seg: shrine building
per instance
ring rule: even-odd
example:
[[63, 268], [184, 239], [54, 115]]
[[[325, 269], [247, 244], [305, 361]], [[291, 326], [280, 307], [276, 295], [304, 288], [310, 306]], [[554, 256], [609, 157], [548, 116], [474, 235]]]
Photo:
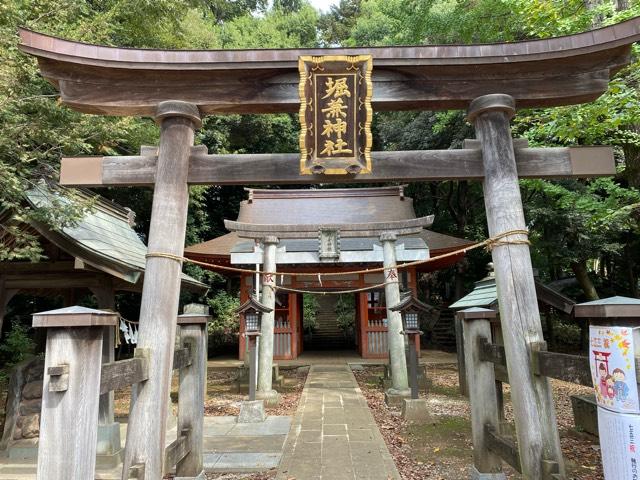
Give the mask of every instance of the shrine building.
[[[369, 273], [362, 270], [381, 268], [383, 264], [383, 247], [375, 231], [381, 224], [417, 221], [412, 199], [405, 196], [403, 186], [342, 189], [247, 189], [248, 198], [241, 202], [237, 223], [250, 227], [273, 226], [282, 231], [293, 225], [316, 229], [316, 238], [288, 238], [282, 234], [276, 248], [277, 281], [274, 341], [274, 359], [296, 359], [305, 349], [354, 348], [364, 358], [384, 358], [388, 356], [384, 274], [380, 270]], [[240, 302], [244, 303], [255, 290], [256, 278], [249, 270], [262, 269], [264, 253], [260, 239], [243, 238], [239, 232], [233, 232], [184, 249], [186, 258], [215, 265], [239, 267], [248, 272], [215, 271], [240, 278]], [[432, 258], [467, 247], [473, 242], [423, 229], [416, 233], [399, 236], [395, 244], [396, 259], [399, 264]], [[417, 293], [417, 282], [420, 274], [448, 267], [462, 260], [464, 252], [439, 260], [399, 269], [398, 273], [401, 289]], [[340, 331], [337, 325], [336, 304], [342, 290], [350, 293], [343, 293], [355, 307], [355, 320], [352, 332]], [[315, 332], [305, 336], [303, 296], [307, 291], [317, 293], [331, 291], [337, 294], [316, 295], [318, 307]], [[372, 225], [369, 232], [364, 228], [358, 236], [341, 235], [341, 230], [355, 225]], [[241, 320], [239, 347], [239, 357], [243, 359], [245, 350], [244, 324]], [[429, 226], [434, 217], [427, 217]], [[315, 273], [325, 273], [320, 279]]]

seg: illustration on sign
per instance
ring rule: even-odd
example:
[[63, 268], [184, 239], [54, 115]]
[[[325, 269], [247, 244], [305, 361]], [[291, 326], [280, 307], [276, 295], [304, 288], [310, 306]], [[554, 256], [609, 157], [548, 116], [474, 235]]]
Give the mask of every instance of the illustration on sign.
[[371, 173], [370, 153], [372, 142], [371, 128], [372, 114], [371, 102], [372, 90], [371, 74], [373, 58], [369, 55], [358, 56], [301, 56], [299, 60], [300, 82], [299, 90], [301, 103], [299, 115], [301, 126], [300, 141], [302, 174], [340, 174]]
[[598, 405], [614, 411], [623, 412], [640, 412], [636, 382], [636, 375], [634, 359], [634, 329], [625, 327], [590, 326], [590, 362], [592, 378]]

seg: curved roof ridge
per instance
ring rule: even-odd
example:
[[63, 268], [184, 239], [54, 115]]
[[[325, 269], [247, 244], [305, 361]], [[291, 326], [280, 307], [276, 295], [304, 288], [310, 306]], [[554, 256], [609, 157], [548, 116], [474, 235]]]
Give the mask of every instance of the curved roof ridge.
[[[20, 27], [21, 46], [29, 48], [37, 48], [45, 52], [58, 53], [70, 56], [117, 61], [154, 61], [153, 53], [171, 53], [162, 60], [167, 63], [180, 63], [186, 59], [180, 57], [193, 57], [192, 61], [198, 59], [198, 54], [209, 53], [208, 61], [229, 61], [229, 57], [235, 54], [243, 58], [235, 61], [258, 61], [250, 55], [254, 52], [272, 52], [276, 54], [272, 60], [277, 61], [289, 60], [286, 54], [295, 55], [297, 61], [298, 51], [307, 55], [342, 54], [356, 55], [360, 53], [411, 50], [416, 50], [416, 58], [427, 58], [430, 54], [437, 58], [442, 56], [437, 54], [439, 49], [456, 52], [456, 57], [475, 56], [477, 52], [472, 47], [484, 47], [482, 55], [498, 56], [508, 54], [498, 50], [504, 46], [515, 46], [511, 54], [528, 54], [530, 49], [516, 47], [532, 46], [536, 54], [542, 51], [557, 52], [556, 40], [564, 45], [569, 38], [569, 43], [577, 48], [621, 41], [626, 42], [631, 38], [640, 36], [639, 32], [634, 27], [640, 26], [640, 17], [634, 17], [623, 22], [577, 33], [545, 38], [529, 39], [511, 42], [502, 42], [467, 44], [441, 44], [357, 47], [334, 47], [322, 48], [316, 47], [294, 48], [214, 49], [167, 49], [107, 46], [66, 39]], [[112, 55], [118, 51], [125, 55]], [[221, 59], [215, 59], [215, 55], [219, 55]], [[149, 59], [139, 58], [145, 56]]]
[[196, 104], [203, 115], [231, 113], [294, 113], [300, 109], [298, 62], [301, 55], [372, 55], [374, 64], [372, 105], [375, 110], [437, 110], [464, 109], [477, 97], [494, 93], [511, 94], [519, 108], [533, 108], [575, 104], [594, 100], [605, 92], [611, 76], [630, 62], [632, 44], [640, 39], [640, 16], [620, 23], [568, 36], [490, 44], [393, 46], [344, 48], [223, 50], [154, 50], [110, 47], [86, 44], [49, 36], [24, 29], [20, 30], [19, 49], [38, 58], [40, 72], [60, 91], [62, 103], [85, 113], [113, 115], [154, 116], [158, 103], [168, 100], [179, 100]]

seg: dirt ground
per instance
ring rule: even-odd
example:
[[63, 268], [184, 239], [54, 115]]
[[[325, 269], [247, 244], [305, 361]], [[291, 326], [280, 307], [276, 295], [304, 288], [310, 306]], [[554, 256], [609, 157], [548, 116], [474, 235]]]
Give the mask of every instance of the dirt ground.
[[[434, 425], [421, 426], [409, 425], [401, 419], [399, 410], [385, 406], [381, 379], [383, 372], [382, 367], [367, 367], [363, 370], [354, 372], [403, 479], [408, 480], [447, 480], [467, 477], [472, 460], [472, 450], [469, 403], [458, 391], [458, 375], [456, 365], [431, 365], [427, 374], [431, 383], [428, 395], [429, 407], [435, 421]], [[591, 393], [591, 389], [559, 381], [552, 381], [554, 395], [563, 451], [566, 461], [568, 478], [574, 480], [603, 480], [598, 439], [574, 430], [570, 395]], [[513, 421], [508, 386], [505, 386], [505, 416], [508, 421]], [[509, 480], [521, 480], [521, 476], [505, 463], [504, 470]]]
[[[237, 370], [226, 370], [218, 371], [209, 369], [207, 376], [207, 389], [205, 407], [205, 416], [223, 416], [230, 415], [237, 416], [239, 412], [239, 404], [247, 394], [237, 393], [235, 386], [235, 377]], [[284, 376], [285, 382], [283, 386], [276, 388], [281, 395], [281, 401], [277, 407], [266, 407], [267, 415], [293, 415], [296, 411], [298, 402], [306, 379], [306, 372], [295, 369], [281, 369], [280, 373]], [[115, 391], [115, 417], [127, 417], [129, 410], [130, 388]], [[171, 395], [174, 413], [177, 413], [178, 374], [173, 376]]]

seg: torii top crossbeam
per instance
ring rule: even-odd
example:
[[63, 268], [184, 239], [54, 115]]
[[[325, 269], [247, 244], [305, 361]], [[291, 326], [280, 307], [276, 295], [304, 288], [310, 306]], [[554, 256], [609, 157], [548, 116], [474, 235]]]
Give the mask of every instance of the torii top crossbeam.
[[271, 113], [298, 111], [298, 56], [349, 55], [372, 54], [374, 63], [372, 104], [375, 110], [442, 109], [465, 109], [473, 99], [483, 95], [498, 92], [513, 96], [518, 107], [540, 107], [572, 104], [594, 100], [606, 90], [609, 77], [629, 62], [631, 44], [640, 40], [640, 16], [625, 22], [595, 30], [568, 36], [512, 43], [316, 49], [273, 49], [186, 51], [119, 48], [92, 45], [60, 39], [24, 29], [20, 29], [21, 49], [37, 57], [43, 75], [59, 89], [63, 103], [83, 112], [111, 115], [154, 115], [157, 103], [169, 99], [190, 102], [198, 106], [202, 114], [223, 113]]

